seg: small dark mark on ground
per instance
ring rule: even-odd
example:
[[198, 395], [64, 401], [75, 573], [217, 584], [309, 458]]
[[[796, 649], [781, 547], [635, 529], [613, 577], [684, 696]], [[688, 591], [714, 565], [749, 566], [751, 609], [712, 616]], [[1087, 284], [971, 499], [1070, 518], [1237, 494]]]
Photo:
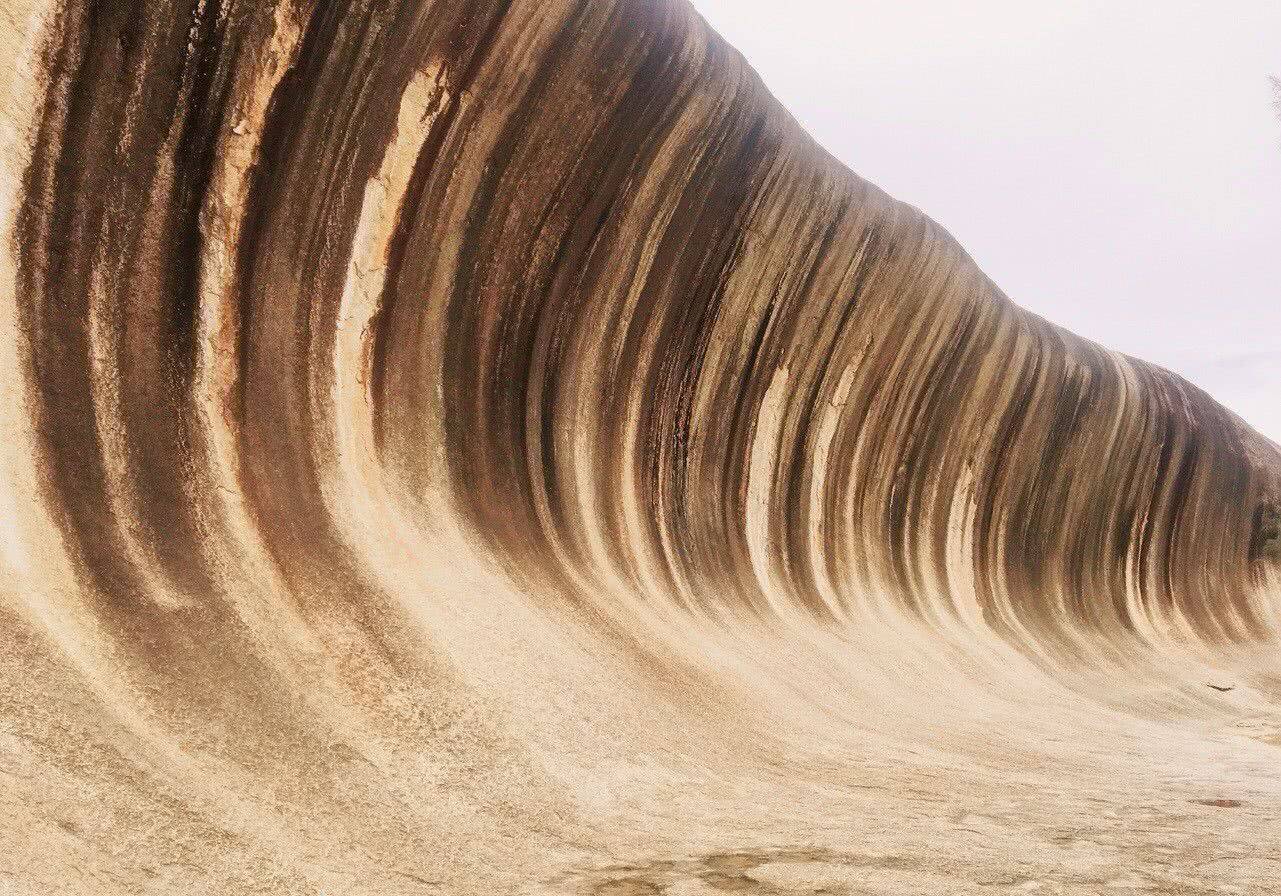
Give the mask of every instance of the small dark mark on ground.
[[593, 892], [595, 896], [660, 896], [662, 891], [660, 887], [652, 882], [641, 878], [624, 878], [603, 882]]
[[1241, 801], [1234, 799], [1218, 798], [1214, 799], [1193, 800], [1194, 803], [1207, 806], [1221, 808], [1237, 808], [1243, 805]]
[[716, 854], [707, 856], [704, 861], [707, 866], [717, 871], [726, 873], [746, 871], [766, 863], [769, 858], [745, 853], [734, 853], [732, 854]]

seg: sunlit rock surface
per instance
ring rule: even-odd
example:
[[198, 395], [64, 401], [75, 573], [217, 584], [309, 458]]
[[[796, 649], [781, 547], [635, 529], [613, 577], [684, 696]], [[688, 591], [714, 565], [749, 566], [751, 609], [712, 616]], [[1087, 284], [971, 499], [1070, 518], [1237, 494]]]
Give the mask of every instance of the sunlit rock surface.
[[1280, 450], [1170, 372], [1103, 349], [1014, 306], [939, 225], [843, 168], [798, 128], [740, 57], [676, 0], [316, 2], [0, 0], [0, 707], [0, 893], [599, 894], [1267, 893], [1281, 889]]

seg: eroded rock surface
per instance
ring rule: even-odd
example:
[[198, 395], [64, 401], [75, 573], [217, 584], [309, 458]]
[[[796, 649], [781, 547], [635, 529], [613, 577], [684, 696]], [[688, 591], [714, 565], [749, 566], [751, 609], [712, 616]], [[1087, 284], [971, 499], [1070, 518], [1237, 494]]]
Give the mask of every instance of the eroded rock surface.
[[940, 226], [835, 163], [776, 103], [741, 57], [676, 0], [387, 0], [312, 2], [0, 0], [0, 516], [0, 893], [565, 893], [572, 894], [1263, 893], [1281, 888], [1281, 663], [1278, 658], [1280, 451], [1183, 379], [1059, 329], [1009, 302]]

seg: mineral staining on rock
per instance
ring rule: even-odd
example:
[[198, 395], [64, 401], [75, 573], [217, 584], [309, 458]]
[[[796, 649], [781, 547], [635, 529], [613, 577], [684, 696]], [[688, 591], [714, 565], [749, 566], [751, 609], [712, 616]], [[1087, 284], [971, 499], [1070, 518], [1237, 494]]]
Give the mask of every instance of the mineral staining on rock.
[[843, 168], [803, 133], [739, 56], [677, 0], [181, 3], [0, 0], [0, 222], [7, 235], [0, 261], [0, 511], [0, 880], [36, 892], [617, 892], [1098, 892], [1109, 884], [1160, 892], [1259, 892], [1278, 874], [1277, 783], [1280, 452], [1189, 382], [1060, 329], [1011, 303], [939, 225]]

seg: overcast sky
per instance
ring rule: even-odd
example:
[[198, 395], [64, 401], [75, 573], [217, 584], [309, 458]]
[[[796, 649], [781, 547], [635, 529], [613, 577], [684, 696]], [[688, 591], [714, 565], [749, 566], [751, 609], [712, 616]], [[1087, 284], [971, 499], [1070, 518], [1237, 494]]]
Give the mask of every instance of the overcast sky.
[[855, 171], [931, 215], [953, 233], [994, 280], [1021, 305], [1112, 348], [1153, 361], [1191, 378], [1276, 441], [1281, 441], [1281, 128], [1268, 75], [1281, 75], [1281, 0], [1096, 2], [1087, 0], [693, 0], [708, 22], [744, 53], [777, 97], [825, 147]]

